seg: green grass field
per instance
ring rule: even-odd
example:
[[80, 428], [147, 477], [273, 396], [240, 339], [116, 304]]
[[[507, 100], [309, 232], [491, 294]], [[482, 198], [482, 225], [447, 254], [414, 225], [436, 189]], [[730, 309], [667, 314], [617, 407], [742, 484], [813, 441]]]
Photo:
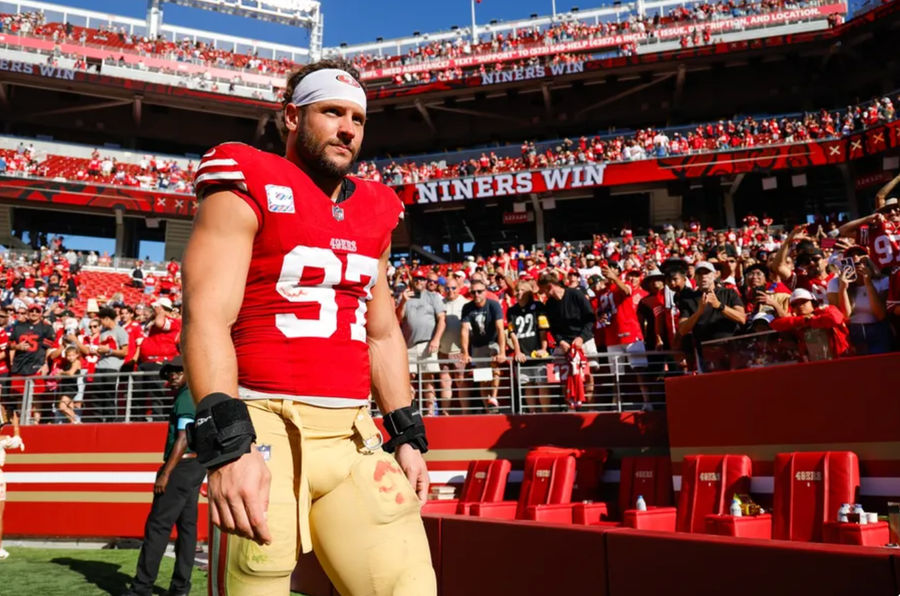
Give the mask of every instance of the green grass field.
[[[72, 596], [119, 595], [127, 589], [134, 573], [139, 550], [113, 550], [57, 549], [18, 547], [9, 546], [10, 558], [0, 561], [0, 594], [7, 596]], [[155, 593], [164, 594], [171, 576], [174, 560], [170, 557], [163, 557]], [[192, 596], [202, 596], [206, 594], [206, 573], [195, 568], [192, 578]]]

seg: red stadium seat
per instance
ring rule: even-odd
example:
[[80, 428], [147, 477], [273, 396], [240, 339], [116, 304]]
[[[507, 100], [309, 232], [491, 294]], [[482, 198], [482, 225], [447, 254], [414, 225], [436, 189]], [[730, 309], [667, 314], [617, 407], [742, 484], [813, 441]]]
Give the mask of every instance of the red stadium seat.
[[473, 503], [470, 509], [470, 514], [477, 517], [563, 522], [571, 524], [572, 516], [571, 496], [575, 479], [576, 462], [573, 453], [543, 453], [538, 450], [533, 450], [526, 456], [524, 475], [518, 502], [506, 501], [490, 503]]
[[498, 460], [489, 460], [473, 461], [469, 463], [467, 475], [458, 499], [440, 500], [432, 500], [425, 503], [422, 509], [422, 513], [441, 514], [468, 514], [472, 503], [497, 502], [502, 500], [511, 466], [509, 460], [502, 459]]
[[634, 507], [637, 497], [642, 496], [648, 506], [674, 506], [671, 464], [669, 456], [631, 456], [622, 458], [619, 493], [619, 511], [621, 512]]
[[535, 452], [548, 453], [572, 454], [576, 459], [576, 481], [573, 487], [572, 500], [576, 502], [598, 499], [605, 464], [608, 458], [609, 450], [602, 448], [569, 448], [550, 446], [541, 446], [534, 449]]
[[682, 469], [682, 483], [678, 506], [677, 531], [701, 533], [706, 530], [706, 514], [727, 514], [734, 494], [749, 494], [752, 465], [749, 457], [745, 455], [691, 455], [684, 458]]
[[795, 452], [777, 454], [775, 462], [773, 519], [773, 537], [777, 539], [818, 542], [823, 540], [823, 526], [825, 522], [834, 520], [842, 503], [855, 503], [860, 483], [858, 458], [855, 453], [847, 451], [828, 452]]

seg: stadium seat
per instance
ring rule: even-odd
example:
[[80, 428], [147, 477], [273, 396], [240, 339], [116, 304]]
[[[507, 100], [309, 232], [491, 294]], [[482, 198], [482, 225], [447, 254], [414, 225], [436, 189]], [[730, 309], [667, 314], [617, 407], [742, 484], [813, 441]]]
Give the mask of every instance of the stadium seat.
[[706, 532], [706, 516], [710, 514], [728, 514], [733, 495], [738, 494], [749, 494], [752, 465], [749, 457], [745, 455], [691, 455], [685, 457], [682, 466], [682, 481], [676, 527], [678, 531], [699, 533]]
[[526, 456], [523, 480], [518, 501], [504, 501], [489, 503], [473, 503], [469, 511], [470, 515], [487, 518], [529, 520], [572, 523], [572, 510], [571, 497], [575, 479], [576, 461], [573, 453], [543, 453], [538, 450], [533, 450]]
[[597, 500], [599, 498], [604, 469], [609, 453], [608, 449], [591, 447], [585, 448], [569, 448], [550, 446], [539, 446], [534, 451], [542, 453], [571, 453], [576, 459], [576, 478], [572, 494], [572, 502]]
[[794, 452], [777, 454], [775, 462], [773, 514], [773, 538], [785, 540], [822, 542], [823, 538], [823, 527], [826, 522], [835, 520], [842, 503], [855, 503], [860, 483], [859, 466], [857, 454], [847, 451], [825, 452]]
[[[627, 456], [622, 459], [620, 475], [618, 510], [622, 519], [628, 527], [640, 529], [675, 530], [676, 512], [673, 506], [673, 494], [671, 468], [671, 462], [669, 456]], [[573, 514], [573, 522], [577, 524], [619, 526], [624, 524], [608, 520], [611, 516], [607, 504], [597, 503], [575, 503]], [[643, 497], [648, 507], [648, 511], [638, 511], [634, 508], [638, 495]]]
[[430, 500], [423, 505], [422, 512], [432, 514], [468, 514], [472, 503], [497, 502], [502, 500], [511, 466], [509, 460], [500, 459], [498, 460], [483, 460], [470, 462], [468, 467], [467, 474], [458, 499], [439, 500]]

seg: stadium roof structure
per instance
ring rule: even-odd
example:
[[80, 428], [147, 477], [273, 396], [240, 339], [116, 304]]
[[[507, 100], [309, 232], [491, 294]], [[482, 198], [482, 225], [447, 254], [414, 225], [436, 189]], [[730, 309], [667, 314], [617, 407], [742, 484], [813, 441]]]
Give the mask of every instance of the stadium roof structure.
[[324, 20], [320, 2], [316, 0], [148, 0], [148, 21], [152, 18], [162, 18], [161, 6], [165, 3], [206, 10], [285, 25], [305, 27], [310, 33], [310, 55], [314, 61], [321, 54], [323, 34]]

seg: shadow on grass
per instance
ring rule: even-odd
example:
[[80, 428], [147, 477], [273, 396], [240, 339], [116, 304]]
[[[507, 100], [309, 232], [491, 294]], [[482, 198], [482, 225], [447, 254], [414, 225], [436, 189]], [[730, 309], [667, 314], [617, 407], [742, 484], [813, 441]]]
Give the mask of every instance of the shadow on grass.
[[72, 570], [83, 575], [85, 579], [107, 593], [114, 595], [122, 594], [129, 588], [132, 577], [119, 571], [122, 565], [115, 563], [69, 558], [52, 558], [51, 563], [69, 567]]

